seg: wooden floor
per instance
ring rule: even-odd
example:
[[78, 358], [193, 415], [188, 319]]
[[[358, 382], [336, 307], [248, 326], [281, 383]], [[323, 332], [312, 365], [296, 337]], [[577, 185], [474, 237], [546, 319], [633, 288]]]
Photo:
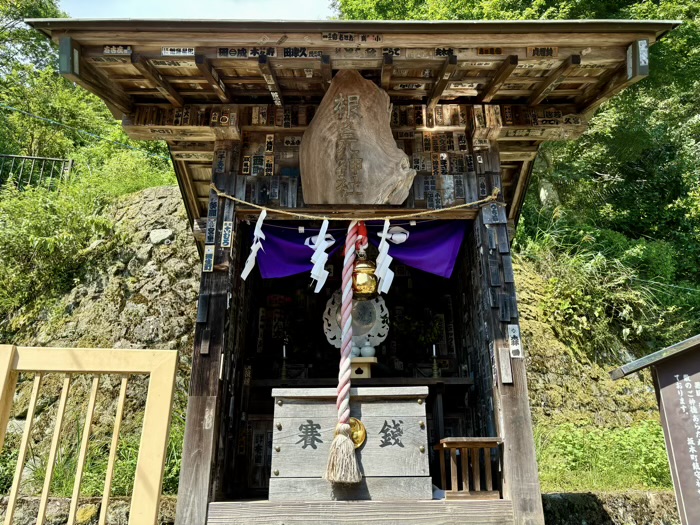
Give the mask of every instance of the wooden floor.
[[514, 525], [512, 502], [507, 500], [487, 501], [371, 501], [297, 502], [270, 502], [265, 500], [210, 503], [208, 524], [213, 525], [292, 525], [296, 524], [323, 525], [364, 525], [368, 524], [383, 525], [450, 525], [461, 523], [472, 525]]

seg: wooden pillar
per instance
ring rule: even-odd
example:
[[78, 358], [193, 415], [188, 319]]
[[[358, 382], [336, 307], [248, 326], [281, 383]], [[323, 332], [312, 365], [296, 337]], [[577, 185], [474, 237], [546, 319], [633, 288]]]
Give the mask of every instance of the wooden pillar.
[[[232, 289], [232, 249], [235, 223], [233, 219], [233, 202], [219, 196], [211, 190], [210, 195], [195, 336], [191, 376], [177, 505], [176, 525], [206, 525], [208, 504], [216, 489], [216, 472], [222, 384], [222, 370], [229, 337], [230, 312], [229, 308]], [[220, 190], [232, 194], [235, 187], [235, 174], [232, 170], [240, 150], [239, 142], [230, 141], [216, 141], [212, 171], [212, 180]]]
[[[483, 207], [474, 223], [473, 235], [475, 255], [473, 259], [478, 264], [480, 308], [487, 347], [480, 350], [489, 353], [492, 369], [494, 417], [498, 433], [504, 440], [503, 492], [504, 498], [512, 500], [516, 525], [544, 525], [544, 520], [526, 378], [526, 366], [520, 334], [515, 288], [505, 205], [501, 196], [498, 201]], [[495, 187], [501, 188], [499, 152], [497, 142], [490, 140], [488, 149], [474, 151], [472, 143], [470, 148], [473, 155], [479, 194], [490, 194]]]

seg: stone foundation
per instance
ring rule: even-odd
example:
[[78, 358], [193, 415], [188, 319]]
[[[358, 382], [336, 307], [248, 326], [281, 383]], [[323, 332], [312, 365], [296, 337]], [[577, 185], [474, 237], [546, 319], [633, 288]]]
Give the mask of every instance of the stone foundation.
[[543, 503], [546, 521], [547, 525], [680, 525], [675, 497], [672, 492], [652, 492], [632, 491], [621, 493], [556, 493], [543, 495]]

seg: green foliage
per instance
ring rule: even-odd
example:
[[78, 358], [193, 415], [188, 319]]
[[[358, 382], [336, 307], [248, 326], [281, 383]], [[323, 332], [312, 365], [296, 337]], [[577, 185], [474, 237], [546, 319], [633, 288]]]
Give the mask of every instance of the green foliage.
[[[81, 485], [81, 497], [93, 497], [102, 496], [104, 487], [111, 441], [109, 436], [105, 436], [97, 441], [93, 440], [88, 447]], [[139, 445], [138, 436], [128, 434], [119, 440], [112, 481], [112, 496], [130, 496], [132, 492], [138, 456]], [[77, 446], [67, 450], [62, 450], [57, 456], [51, 486], [51, 494], [56, 497], [71, 497], [77, 468]], [[42, 489], [46, 472], [46, 464], [47, 458], [43, 456], [32, 456], [33, 462], [29, 464], [28, 478], [24, 481], [24, 491], [30, 494], [39, 494]]]
[[547, 288], [543, 291], [545, 298], [540, 306], [558, 337], [575, 352], [581, 352], [591, 359], [612, 362], [624, 356], [627, 349], [635, 343], [641, 348], [644, 340], [657, 330], [663, 318], [661, 309], [655, 304], [654, 297], [646, 288], [636, 285], [634, 272], [618, 260], [609, 258], [580, 244], [568, 246], [565, 255], [562, 240], [550, 233], [528, 242], [521, 248], [520, 256], [532, 262], [541, 276], [547, 280]]
[[587, 491], [606, 491], [655, 488], [670, 489], [672, 485], [662, 428], [657, 421], [644, 421], [630, 427], [617, 429], [577, 428], [571, 423], [552, 428], [541, 426], [536, 428], [535, 437], [542, 489], [546, 492]]
[[13, 478], [18, 456], [19, 448], [19, 440], [17, 435], [7, 435], [4, 446], [0, 454], [0, 494], [8, 494], [12, 484]]
[[70, 290], [87, 268], [119, 243], [112, 230], [111, 220], [102, 213], [105, 207], [117, 197], [148, 187], [175, 183], [166, 147], [162, 144], [144, 146], [129, 140], [100, 100], [61, 78], [50, 68], [41, 69], [17, 59], [0, 78], [0, 153], [74, 159], [73, 180], [56, 191], [41, 186], [19, 191], [10, 183], [0, 190], [0, 337], [7, 342], [21, 329], [31, 326], [56, 296]]
[[584, 2], [573, 0], [457, 0], [414, 0], [407, 2], [400, 2], [389, 0], [337, 0], [331, 4], [341, 17], [347, 19], [395, 19], [418, 20], [422, 19], [439, 20], [470, 20], [547, 19], [607, 18], [623, 18], [628, 9], [636, 4], [635, 0], [589, 0]]
[[[121, 428], [115, 461], [111, 495], [126, 497], [132, 495], [140, 445], [143, 413], [138, 411], [132, 419], [128, 413]], [[102, 497], [112, 437], [113, 421], [109, 418], [106, 425], [99, 417], [95, 417], [92, 424], [81, 485], [81, 497]], [[73, 491], [80, 443], [83, 431], [83, 412], [79, 410], [79, 417], [74, 421], [64, 420], [61, 442], [57, 454], [51, 486], [51, 495], [57, 497], [70, 497]], [[182, 445], [184, 437], [186, 407], [188, 398], [186, 389], [176, 390], [164, 472], [162, 494], [176, 496], [182, 459]], [[42, 489], [46, 472], [47, 450], [40, 451], [30, 448], [29, 457], [25, 464], [27, 471], [23, 484], [23, 493], [38, 495]], [[0, 494], [8, 494], [16, 464], [19, 434], [15, 433], [8, 436], [8, 442], [0, 456]]]
[[[49, 319], [55, 301], [74, 286], [92, 266], [118, 253], [122, 240], [114, 229], [108, 208], [119, 197], [148, 187], [175, 184], [175, 179], [165, 143], [138, 143], [130, 140], [100, 100], [59, 76], [55, 71], [56, 53], [48, 39], [23, 24], [23, 17], [63, 17], [54, 0], [0, 0], [0, 153], [7, 154], [64, 158], [74, 160], [71, 180], [54, 188], [35, 186], [19, 191], [10, 180], [0, 191], [0, 341], [9, 342], [31, 335], [37, 321]], [[132, 492], [140, 439], [140, 421], [131, 421], [122, 431], [113, 478], [112, 495], [127, 496]], [[59, 448], [51, 488], [52, 495], [70, 497], [74, 483], [81, 423], [71, 421], [63, 425], [69, 435]], [[106, 471], [111, 434], [93, 428], [87, 454], [81, 491], [84, 496], [101, 495]], [[178, 395], [169, 445], [163, 492], [175, 495], [180, 471], [186, 393]], [[6, 494], [11, 484], [17, 457], [18, 434], [9, 434], [0, 457], [0, 494]], [[30, 448], [23, 490], [36, 494], [43, 485], [47, 458]]]
[[652, 241], [645, 239], [631, 239], [618, 232], [601, 229], [572, 221], [560, 208], [535, 211], [529, 203], [525, 220], [515, 244], [517, 257], [530, 262], [547, 283], [543, 301], [539, 305], [558, 337], [574, 351], [583, 353], [590, 359], [603, 363], [616, 363], [629, 358], [630, 354], [637, 356], [645, 355], [649, 350], [671, 344], [700, 331], [700, 320], [690, 313], [700, 309], [700, 289], [694, 286], [679, 286], [670, 284], [678, 277], [678, 247], [664, 241]]
[[10, 184], [0, 192], [0, 332], [5, 336], [24, 325], [26, 318], [22, 307], [27, 307], [39, 297], [49, 297], [70, 289], [83, 264], [95, 255], [95, 250], [87, 250], [92, 238], [106, 237], [111, 233], [109, 220], [96, 214], [90, 203], [75, 199], [74, 188], [67, 187], [58, 192], [52, 192], [43, 188], [33, 188], [20, 192]]
[[0, 74], [7, 72], [11, 65], [18, 62], [31, 62], [42, 67], [50, 65], [55, 59], [55, 53], [50, 43], [46, 37], [37, 32], [29, 30], [23, 22], [24, 18], [57, 18], [66, 16], [58, 7], [58, 3], [54, 0], [0, 0]]
[[119, 151], [102, 164], [91, 167], [79, 164], [80, 175], [71, 183], [63, 185], [57, 192], [37, 186], [19, 192], [11, 183], [0, 191], [0, 336], [5, 340], [12, 340], [12, 334], [32, 323], [51, 299], [70, 290], [88, 266], [115, 247], [120, 240], [114, 236], [111, 220], [101, 213], [106, 205], [119, 196], [152, 186], [174, 183], [173, 172], [159, 161], [151, 162], [151, 158], [142, 153]]
[[[39, 70], [30, 65], [17, 64], [8, 75], [0, 78], [0, 102], [4, 107], [0, 107], [0, 137], [3, 153], [8, 154], [64, 158], [70, 155], [78, 148], [94, 142], [94, 138], [77, 130], [82, 130], [91, 134], [98, 135], [118, 125], [102, 103], [94, 97], [86, 94], [84, 90], [70, 83], [50, 69]], [[63, 126], [30, 117], [27, 113], [68, 125]], [[7, 107], [15, 108], [26, 113], [9, 110]]]

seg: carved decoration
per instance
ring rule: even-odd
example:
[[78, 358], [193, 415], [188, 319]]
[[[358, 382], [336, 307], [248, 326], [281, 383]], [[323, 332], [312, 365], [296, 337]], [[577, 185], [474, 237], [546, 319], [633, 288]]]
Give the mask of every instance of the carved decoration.
[[[362, 348], [368, 340], [372, 347], [378, 346], [387, 338], [389, 329], [389, 312], [383, 298], [379, 296], [371, 300], [359, 301], [353, 301], [352, 315], [353, 319], [353, 345]], [[340, 313], [341, 303], [341, 291], [337, 290], [327, 302], [323, 317], [324, 332], [329, 343], [338, 349], [341, 345]]]
[[300, 148], [300, 163], [304, 200], [307, 204], [402, 204], [407, 197], [415, 174], [407, 155], [397, 147], [390, 126], [391, 105], [388, 94], [354, 70], [342, 70], [335, 76], [302, 140]]

